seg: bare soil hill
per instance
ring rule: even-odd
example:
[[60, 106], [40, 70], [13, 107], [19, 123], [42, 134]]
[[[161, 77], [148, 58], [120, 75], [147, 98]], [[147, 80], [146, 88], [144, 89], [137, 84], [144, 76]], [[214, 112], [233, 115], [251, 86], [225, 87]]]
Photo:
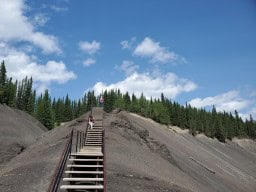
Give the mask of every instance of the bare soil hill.
[[[215, 192], [219, 191], [232, 192], [256, 192], [256, 154], [252, 146], [255, 146], [255, 141], [245, 142], [233, 142], [221, 143], [214, 139], [207, 138], [203, 135], [199, 135], [195, 138], [185, 131], [175, 127], [169, 127], [158, 124], [153, 121], [131, 113], [123, 112], [113, 114], [104, 114], [103, 124], [106, 131], [106, 136], [105, 140], [106, 144], [107, 191], [112, 192], [192, 192]], [[67, 136], [70, 132], [72, 128], [76, 130], [84, 130], [87, 124], [86, 120], [89, 114], [86, 114], [81, 117], [52, 130], [44, 133], [31, 145], [27, 147], [23, 152], [6, 163], [4, 167], [0, 167], [0, 191], [7, 192], [46, 192], [53, 177], [54, 172], [67, 141]]]
[[[256, 192], [256, 153], [241, 147], [236, 143], [228, 141], [227, 143], [221, 143], [217, 140], [208, 138], [203, 135], [199, 135], [196, 137], [191, 136], [187, 131], [183, 131], [176, 127], [169, 127], [161, 125], [149, 119], [144, 118], [137, 115], [125, 112], [121, 112], [117, 114], [106, 114], [104, 121], [106, 132], [107, 185], [109, 191], [113, 192], [118, 191], [123, 191], [140, 192], [145, 191], [149, 192], [158, 191], [178, 191], [215, 192], [219, 191], [232, 192]], [[251, 141], [250, 145], [255, 146], [255, 141]]]
[[38, 121], [34, 118], [28, 114], [22, 111], [8, 107], [8, 106], [0, 104], [0, 165], [8, 161], [15, 156], [20, 153], [26, 148], [37, 140], [38, 137], [48, 130]]
[[52, 180], [57, 166], [60, 158], [67, 142], [69, 134], [72, 129], [79, 130], [84, 130], [87, 123], [87, 113], [79, 118], [70, 122], [68, 122], [59, 127], [47, 132], [43, 133], [33, 144], [28, 147], [21, 153], [12, 159], [3, 166], [0, 170], [0, 191], [7, 192], [45, 192], [47, 191]]

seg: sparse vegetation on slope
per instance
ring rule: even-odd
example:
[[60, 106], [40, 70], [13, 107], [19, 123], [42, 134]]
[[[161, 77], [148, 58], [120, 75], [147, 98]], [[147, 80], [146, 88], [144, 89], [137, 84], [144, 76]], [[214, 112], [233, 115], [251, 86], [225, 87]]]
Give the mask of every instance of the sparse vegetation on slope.
[[118, 90], [104, 91], [104, 108], [106, 112], [109, 112], [116, 108], [118, 108], [139, 114], [145, 117], [150, 118], [160, 123], [165, 124], [169, 124], [180, 127], [184, 129], [189, 129], [190, 133], [194, 135], [198, 133], [203, 133], [209, 137], [213, 138], [216, 137], [220, 142], [225, 142], [225, 139], [231, 139], [235, 137], [248, 137], [254, 139], [256, 138], [256, 124], [251, 115], [249, 120], [243, 121], [241, 117], [239, 116], [237, 111], [234, 112], [235, 114], [225, 112], [217, 112], [214, 106], [211, 111], [207, 111], [204, 109], [200, 109], [192, 107], [189, 105], [183, 106], [175, 102], [171, 101], [162, 94], [160, 99], [153, 99], [147, 100], [142, 93], [139, 99], [133, 93], [131, 97], [129, 93], [123, 94]]

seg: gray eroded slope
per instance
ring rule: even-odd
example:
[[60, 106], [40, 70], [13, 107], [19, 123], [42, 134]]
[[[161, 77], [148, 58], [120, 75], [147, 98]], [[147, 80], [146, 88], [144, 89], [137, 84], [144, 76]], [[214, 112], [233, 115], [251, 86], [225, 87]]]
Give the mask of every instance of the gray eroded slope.
[[107, 157], [108, 187], [109, 191], [192, 191], [223, 191], [252, 192], [256, 191], [256, 154], [243, 149], [233, 142], [229, 142], [225, 144], [221, 143], [216, 140], [210, 139], [202, 135], [197, 137], [194, 137], [187, 133], [178, 133], [152, 121], [126, 112], [122, 112], [118, 114], [107, 114], [104, 123], [106, 127], [106, 145]]
[[38, 137], [48, 130], [38, 121], [34, 118], [28, 114], [22, 111], [0, 104], [0, 164], [8, 161], [15, 156], [21, 152], [30, 145], [35, 142]]
[[21, 192], [46, 192], [48, 189], [56, 168], [58, 164], [59, 160], [67, 142], [68, 137], [67, 137], [72, 129], [79, 130], [84, 130], [87, 124], [87, 113], [81, 117], [45, 133], [40, 136], [37, 141], [24, 150], [22, 153], [18, 155], [9, 162], [5, 164], [5, 166], [0, 169], [0, 191]]

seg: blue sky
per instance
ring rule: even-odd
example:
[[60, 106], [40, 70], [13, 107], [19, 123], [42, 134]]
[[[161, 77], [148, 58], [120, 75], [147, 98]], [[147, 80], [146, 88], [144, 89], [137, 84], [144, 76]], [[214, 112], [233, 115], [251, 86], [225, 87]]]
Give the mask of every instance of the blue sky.
[[60, 0], [50, 1], [0, 0], [0, 59], [6, 61], [8, 75], [20, 80], [26, 75], [33, 76], [35, 87], [38, 92], [48, 88], [53, 97], [63, 97], [68, 93], [71, 98], [76, 99], [80, 98], [86, 90], [93, 89], [98, 93], [105, 89], [116, 88], [138, 95], [143, 92], [146, 97], [159, 97], [162, 92], [169, 98], [183, 104], [187, 102], [196, 107], [207, 107], [215, 105], [219, 111], [233, 111], [237, 109], [244, 118], [251, 114], [256, 118], [256, 83], [255, 79], [256, 59], [256, 3], [252, 0], [154, 0], [128, 1], [114, 0], [108, 1], [90, 0]]

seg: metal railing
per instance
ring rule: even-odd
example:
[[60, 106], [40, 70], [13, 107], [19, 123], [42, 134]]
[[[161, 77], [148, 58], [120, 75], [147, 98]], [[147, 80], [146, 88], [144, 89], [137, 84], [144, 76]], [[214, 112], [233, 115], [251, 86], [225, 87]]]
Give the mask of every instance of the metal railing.
[[59, 188], [60, 181], [62, 177], [63, 172], [65, 168], [66, 162], [71, 153], [72, 144], [73, 132], [73, 128], [72, 131], [71, 130], [69, 138], [67, 142], [64, 150], [59, 161], [58, 167], [56, 168], [55, 173], [50, 186], [48, 190], [48, 192], [57, 192]]
[[105, 146], [105, 130], [103, 130], [102, 142], [102, 146], [103, 160], [103, 172], [104, 176], [103, 174], [104, 178], [103, 180], [104, 184], [103, 182], [104, 189], [104, 192], [108, 191], [107, 190], [106, 185], [106, 161]]
[[77, 138], [76, 136], [76, 152], [79, 152], [83, 147], [86, 141], [86, 133], [82, 131], [77, 131], [76, 134]]
[[77, 131], [76, 134], [76, 152], [78, 152], [82, 149], [86, 142], [88, 130], [89, 124], [88, 121], [85, 129], [85, 131]]

